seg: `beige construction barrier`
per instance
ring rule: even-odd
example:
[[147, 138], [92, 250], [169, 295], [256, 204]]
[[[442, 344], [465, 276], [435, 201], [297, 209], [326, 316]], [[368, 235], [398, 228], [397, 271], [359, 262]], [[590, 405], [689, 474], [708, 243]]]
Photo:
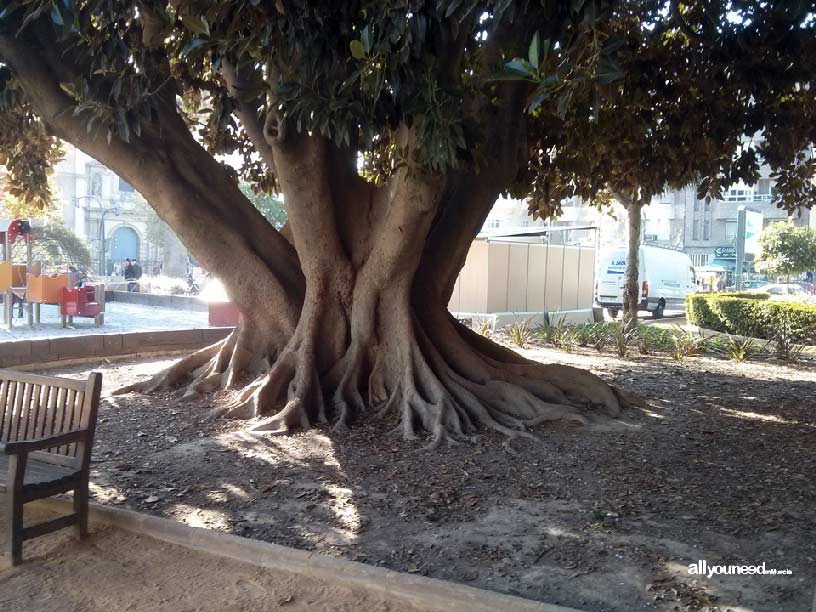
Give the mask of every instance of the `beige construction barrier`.
[[595, 266], [595, 247], [587, 247], [476, 240], [471, 246], [464, 266], [456, 282], [449, 306], [450, 312], [475, 314], [564, 312], [592, 309], [594, 296]]

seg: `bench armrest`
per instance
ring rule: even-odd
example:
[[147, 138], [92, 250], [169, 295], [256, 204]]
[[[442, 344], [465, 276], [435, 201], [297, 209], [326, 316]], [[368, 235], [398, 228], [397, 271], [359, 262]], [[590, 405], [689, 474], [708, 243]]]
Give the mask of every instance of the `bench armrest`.
[[77, 442], [85, 441], [88, 437], [88, 430], [75, 430], [45, 438], [41, 438], [30, 440], [7, 442], [1, 445], [4, 453], [9, 455], [14, 454], [25, 454], [34, 451], [42, 450]]

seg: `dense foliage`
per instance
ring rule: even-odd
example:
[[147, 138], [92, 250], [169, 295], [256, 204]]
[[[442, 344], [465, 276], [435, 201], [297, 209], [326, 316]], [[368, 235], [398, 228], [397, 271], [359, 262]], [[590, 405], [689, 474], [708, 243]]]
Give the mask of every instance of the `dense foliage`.
[[760, 251], [756, 260], [757, 267], [764, 272], [780, 275], [790, 275], [816, 270], [816, 228], [808, 227], [796, 227], [788, 223], [774, 223], [765, 228], [759, 237]]
[[[213, 152], [243, 155], [242, 177], [265, 191], [276, 186], [274, 173], [235, 116], [242, 109], [257, 116], [263, 130], [282, 136], [288, 130], [321, 134], [364, 155], [366, 176], [377, 182], [410, 160], [440, 172], [485, 157], [484, 127], [476, 113], [483, 97], [495, 96], [497, 83], [510, 79], [529, 83], [527, 111], [532, 114], [526, 152], [527, 166], [511, 188], [516, 195], [531, 195], [531, 213], [544, 216], [557, 212], [561, 198], [575, 195], [606, 204], [610, 192], [646, 202], [664, 189], [696, 182], [702, 195], [718, 195], [735, 180], [754, 182], [763, 161], [774, 167], [779, 206], [812, 206], [815, 161], [804, 153], [816, 133], [812, 81], [816, 62], [814, 21], [805, 2], [742, 2], [729, 4], [727, 17], [716, 3], [574, 1], [533, 3], [502, 0], [463, 2], [458, 0], [310, 3], [297, 0], [204, 2], [199, 0], [104, 2], [97, 0], [14, 0], [0, 13], [0, 27], [70, 42], [70, 66], [60, 84], [91, 131], [128, 140], [156, 117], [163, 94], [180, 94], [190, 126]], [[43, 196], [43, 169], [56, 158], [56, 147], [20, 92], [8, 70], [0, 68], [1, 160], [11, 169], [11, 189], [34, 199]], [[406, 124], [416, 128], [417, 142], [400, 141], [399, 129]]]
[[728, 333], [767, 339], [775, 339], [780, 329], [789, 329], [795, 341], [816, 344], [816, 306], [792, 302], [757, 299], [749, 293], [745, 296], [701, 293], [687, 296], [686, 307], [688, 321], [700, 327]]

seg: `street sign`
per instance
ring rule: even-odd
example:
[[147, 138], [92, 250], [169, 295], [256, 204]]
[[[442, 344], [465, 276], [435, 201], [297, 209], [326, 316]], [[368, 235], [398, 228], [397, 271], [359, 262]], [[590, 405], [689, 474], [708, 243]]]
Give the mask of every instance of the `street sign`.
[[745, 210], [745, 248], [744, 252], [747, 254], [758, 254], [760, 249], [759, 242], [759, 237], [763, 228], [763, 215], [761, 212]]
[[735, 246], [725, 246], [723, 247], [715, 247], [714, 254], [716, 258], [731, 259], [735, 259], [737, 251]]

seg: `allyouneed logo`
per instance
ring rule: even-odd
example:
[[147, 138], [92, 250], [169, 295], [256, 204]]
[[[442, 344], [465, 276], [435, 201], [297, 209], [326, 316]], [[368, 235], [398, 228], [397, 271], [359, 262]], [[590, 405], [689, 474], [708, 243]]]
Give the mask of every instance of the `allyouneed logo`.
[[792, 575], [792, 569], [782, 569], [766, 568], [766, 563], [764, 562], [760, 565], [710, 565], [706, 560], [700, 560], [695, 563], [689, 564], [689, 575], [704, 575], [709, 579], [716, 575]]

